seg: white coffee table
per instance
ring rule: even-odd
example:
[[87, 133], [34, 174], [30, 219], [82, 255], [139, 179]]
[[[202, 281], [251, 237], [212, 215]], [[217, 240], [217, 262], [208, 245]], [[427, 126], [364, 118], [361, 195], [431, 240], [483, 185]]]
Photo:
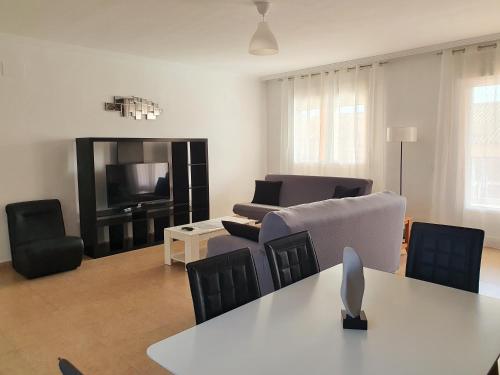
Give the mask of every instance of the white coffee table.
[[[231, 221], [243, 224], [255, 224], [255, 220], [241, 217], [229, 216], [183, 225], [166, 228], [164, 230], [164, 263], [171, 266], [173, 260], [185, 263], [186, 264], [200, 259], [200, 242], [204, 241], [216, 236], [222, 235], [227, 233], [222, 224], [222, 221]], [[184, 252], [173, 253], [173, 244], [174, 240], [180, 240], [184, 242]], [[185, 227], [190, 227], [195, 228], [191, 231], [181, 229]]]

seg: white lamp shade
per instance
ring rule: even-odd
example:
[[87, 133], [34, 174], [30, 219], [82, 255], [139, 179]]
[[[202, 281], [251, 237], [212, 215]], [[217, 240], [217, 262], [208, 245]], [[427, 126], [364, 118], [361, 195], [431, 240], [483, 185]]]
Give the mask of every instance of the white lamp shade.
[[417, 127], [387, 127], [387, 142], [417, 142]]
[[256, 31], [251, 39], [249, 47], [249, 53], [255, 55], [272, 55], [278, 53], [279, 49], [276, 39], [268, 26], [267, 22], [263, 21], [259, 23]]

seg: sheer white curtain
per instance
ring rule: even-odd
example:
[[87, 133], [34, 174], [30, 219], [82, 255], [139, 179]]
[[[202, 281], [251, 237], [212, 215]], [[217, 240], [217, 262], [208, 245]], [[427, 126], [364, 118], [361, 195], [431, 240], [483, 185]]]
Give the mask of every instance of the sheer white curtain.
[[436, 222], [454, 225], [463, 225], [484, 229], [486, 233], [485, 245], [500, 248], [500, 54], [499, 48], [483, 48], [471, 47], [461, 51], [444, 51], [442, 58], [438, 119], [436, 137], [436, 147], [432, 204], [432, 219]]
[[370, 178], [374, 180], [374, 190], [383, 190], [385, 183], [385, 134], [383, 82], [383, 68], [374, 63], [373, 67], [356, 68], [327, 72], [282, 80], [281, 149], [280, 169], [282, 173], [304, 174]]

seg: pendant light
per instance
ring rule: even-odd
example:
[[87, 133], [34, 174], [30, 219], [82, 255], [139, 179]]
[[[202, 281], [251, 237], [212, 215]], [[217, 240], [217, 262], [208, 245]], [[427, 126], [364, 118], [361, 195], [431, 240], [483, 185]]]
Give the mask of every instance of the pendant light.
[[278, 44], [275, 37], [270, 29], [268, 24], [265, 20], [265, 17], [269, 10], [270, 6], [270, 1], [255, 1], [254, 3], [256, 6], [258, 12], [262, 17], [262, 21], [258, 23], [257, 29], [251, 39], [249, 47], [249, 53], [255, 55], [270, 55], [277, 54], [279, 50]]

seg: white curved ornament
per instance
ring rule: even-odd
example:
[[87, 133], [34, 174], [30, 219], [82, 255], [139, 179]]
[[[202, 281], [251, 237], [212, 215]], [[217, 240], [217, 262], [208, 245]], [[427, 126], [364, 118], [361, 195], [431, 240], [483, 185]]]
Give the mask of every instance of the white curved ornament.
[[341, 297], [346, 310], [347, 315], [344, 319], [344, 328], [366, 329], [366, 318], [361, 309], [365, 285], [365, 281], [363, 271], [363, 265], [361, 259], [354, 249], [350, 247], [345, 247], [343, 253], [343, 275], [341, 289]]

